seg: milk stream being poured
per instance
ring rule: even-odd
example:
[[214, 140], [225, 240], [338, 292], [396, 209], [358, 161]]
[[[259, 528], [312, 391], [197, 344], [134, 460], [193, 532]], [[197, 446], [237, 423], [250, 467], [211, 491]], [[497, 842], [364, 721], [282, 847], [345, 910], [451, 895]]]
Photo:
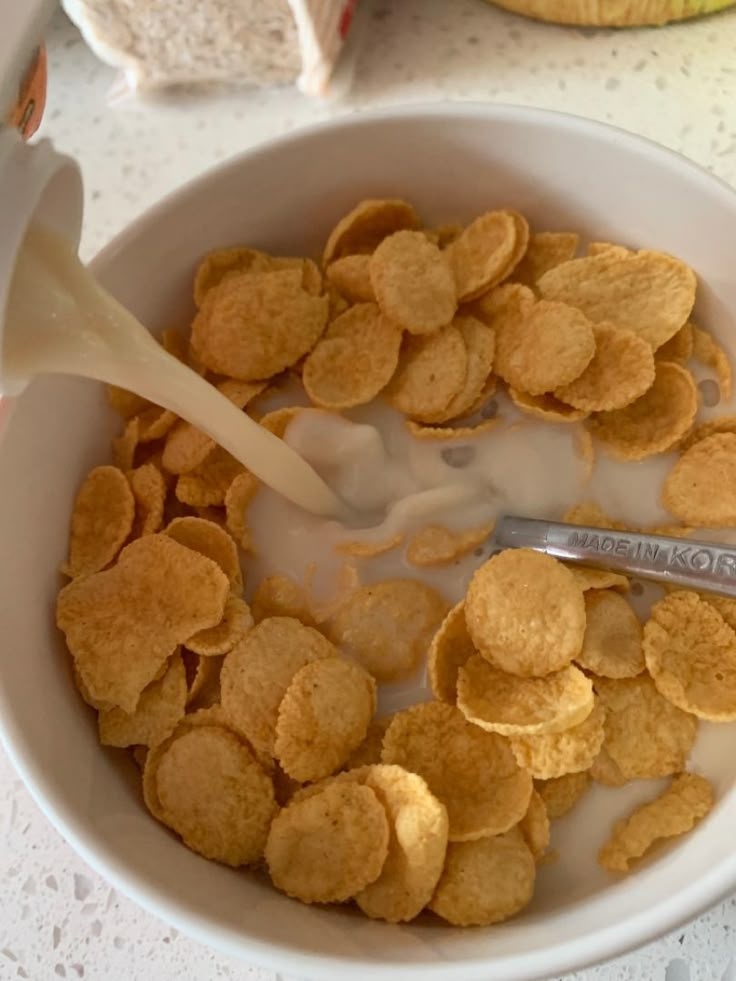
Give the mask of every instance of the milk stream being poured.
[[17, 259], [7, 307], [2, 356], [2, 374], [9, 379], [30, 378], [38, 374], [57, 373], [84, 376], [120, 386], [172, 411], [211, 436], [263, 482], [308, 512], [326, 515], [339, 514], [343, 504], [313, 469], [281, 440], [257, 424], [196, 373], [163, 350], [146, 329], [94, 280], [67, 241], [43, 228], [31, 226]]

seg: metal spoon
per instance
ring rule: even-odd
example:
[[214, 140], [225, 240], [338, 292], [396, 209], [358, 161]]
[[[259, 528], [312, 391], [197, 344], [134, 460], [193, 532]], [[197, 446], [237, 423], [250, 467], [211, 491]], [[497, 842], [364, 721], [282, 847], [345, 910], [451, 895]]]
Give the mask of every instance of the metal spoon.
[[568, 562], [616, 571], [636, 578], [647, 579], [692, 589], [708, 591], [736, 599], [736, 549], [711, 543], [636, 532], [624, 532], [607, 529], [511, 516], [504, 516], [498, 520], [489, 541], [494, 552], [509, 548], [529, 548]]

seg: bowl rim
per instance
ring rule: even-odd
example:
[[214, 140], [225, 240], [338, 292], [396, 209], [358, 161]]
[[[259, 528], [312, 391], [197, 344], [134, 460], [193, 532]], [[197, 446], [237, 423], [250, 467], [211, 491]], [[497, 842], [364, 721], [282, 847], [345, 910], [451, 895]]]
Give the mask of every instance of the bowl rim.
[[[358, 981], [391, 975], [410, 981], [445, 975], [450, 969], [456, 981], [486, 981], [490, 967], [505, 981], [539, 981], [551, 975], [581, 969], [626, 953], [656, 939], [714, 905], [736, 887], [736, 852], [694, 878], [686, 892], [672, 895], [656, 906], [573, 940], [564, 941], [538, 952], [493, 958], [481, 947], [477, 958], [460, 962], [447, 960], [411, 964], [395, 960], [372, 962], [350, 956], [318, 954], [278, 945], [250, 936], [219, 926], [196, 914], [185, 910], [158, 889], [130, 872], [111, 850], [87, 845], [85, 829], [72, 810], [47, 787], [44, 775], [4, 707], [7, 697], [0, 675], [0, 743], [42, 813], [80, 857], [101, 876], [143, 909], [177, 928], [191, 938], [226, 955], [267, 968], [304, 977], [342, 981], [347, 971]], [[93, 271], [106, 266], [140, 234], [140, 228], [164, 214], [176, 199], [257, 157], [294, 146], [306, 138], [337, 130], [347, 130], [408, 118], [462, 117], [490, 122], [516, 122], [586, 135], [603, 143], [616, 144], [684, 170], [693, 182], [717, 191], [735, 205], [736, 191], [725, 181], [674, 150], [614, 125], [564, 112], [510, 104], [494, 104], [471, 101], [440, 101], [401, 105], [337, 116], [271, 139], [233, 155], [172, 190], [128, 224], [88, 263]], [[17, 399], [11, 397], [0, 399], [0, 432], [7, 423]]]

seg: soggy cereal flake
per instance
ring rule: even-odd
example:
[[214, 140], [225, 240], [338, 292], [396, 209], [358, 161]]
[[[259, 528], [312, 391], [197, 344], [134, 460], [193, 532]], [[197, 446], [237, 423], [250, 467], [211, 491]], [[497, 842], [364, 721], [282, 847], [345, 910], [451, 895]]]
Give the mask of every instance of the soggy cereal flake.
[[[188, 473], [203, 463], [216, 444], [214, 439], [188, 422], [180, 420], [167, 435], [162, 458], [162, 465], [169, 473], [178, 474]], [[216, 385], [217, 390], [240, 409], [244, 409], [248, 403], [264, 390], [265, 382], [244, 382], [233, 379], [226, 379]]]
[[724, 403], [730, 400], [732, 393], [732, 368], [727, 354], [709, 333], [691, 324], [693, 343], [692, 356], [706, 367], [715, 373], [720, 389], [721, 399]]
[[534, 286], [541, 276], [549, 270], [574, 257], [579, 243], [579, 237], [576, 233], [556, 232], [540, 232], [531, 234], [526, 252], [514, 271], [514, 280], [529, 286]]
[[317, 780], [339, 769], [364, 739], [376, 706], [376, 687], [373, 678], [355, 663], [340, 658], [328, 657], [307, 664], [295, 673], [279, 706], [275, 733], [275, 754], [285, 772], [294, 779], [304, 782]]
[[589, 769], [598, 754], [604, 739], [604, 710], [600, 703], [596, 702], [590, 714], [581, 722], [561, 732], [516, 737], [511, 740], [512, 749], [518, 764], [528, 770], [535, 779], [549, 779], [559, 777], [568, 773], [585, 771]]
[[122, 434], [111, 441], [111, 455], [114, 466], [124, 472], [130, 471], [134, 467], [135, 453], [139, 443], [140, 425], [138, 417], [134, 417], [128, 421]]
[[422, 776], [432, 792], [448, 809], [450, 841], [468, 840], [501, 833], [514, 826], [526, 814], [532, 789], [531, 776], [517, 766], [507, 740], [468, 722], [456, 707], [439, 702], [425, 702], [396, 713], [384, 736], [382, 762], [395, 764]]
[[680, 591], [671, 594], [654, 605], [644, 629], [644, 651], [647, 667], [659, 692], [670, 702], [684, 711], [710, 721], [731, 721], [736, 719], [736, 633], [724, 620], [716, 608], [693, 592]]
[[227, 601], [222, 621], [216, 626], [200, 632], [189, 638], [186, 642], [187, 649], [203, 657], [219, 656], [226, 654], [236, 646], [255, 623], [249, 607], [239, 596], [231, 595]]
[[128, 712], [134, 712], [141, 692], [156, 676], [178, 645], [198, 631], [217, 624], [222, 618], [229, 585], [227, 578], [214, 562], [180, 545], [164, 535], [156, 534], [137, 540], [123, 549], [115, 567], [73, 581], [60, 592], [57, 604], [57, 624], [63, 632], [79, 673], [93, 698], [118, 706]]
[[[603, 748], [623, 780], [658, 778], [678, 772], [684, 767], [696, 736], [697, 721], [693, 716], [677, 708], [661, 695], [647, 674], [628, 679], [594, 678], [596, 693], [606, 713]], [[600, 780], [600, 774], [594, 770], [593, 775], [596, 780]]]
[[403, 342], [395, 375], [385, 390], [386, 398], [394, 408], [420, 421], [431, 422], [443, 417], [451, 399], [462, 390], [467, 374], [468, 356], [464, 340], [457, 326], [452, 324], [428, 336], [406, 336]]
[[[630, 531], [634, 529], [624, 523], [611, 518], [605, 513], [601, 507], [594, 502], [589, 501], [570, 507], [563, 517], [564, 522], [580, 525], [586, 525], [599, 528], [621, 531]], [[579, 568], [580, 572], [587, 572], [591, 571]]]
[[444, 869], [429, 908], [439, 916], [456, 926], [488, 925], [506, 920], [519, 912], [532, 900], [536, 872], [534, 858], [520, 831], [515, 828], [504, 834], [463, 843], [451, 843], [448, 847]]
[[200, 726], [184, 733], [173, 741], [160, 757], [156, 771], [156, 790], [161, 807], [163, 821], [177, 833], [188, 847], [205, 857], [236, 867], [257, 861], [263, 853], [272, 818], [277, 810], [272, 782], [248, 749], [235, 735], [220, 727]]
[[460, 601], [448, 612], [432, 640], [428, 657], [428, 675], [430, 686], [435, 697], [441, 701], [455, 705], [457, 697], [457, 682], [459, 670], [476, 651], [467, 630], [464, 611], [464, 601]]
[[438, 592], [427, 585], [414, 579], [394, 579], [361, 587], [350, 593], [334, 614], [325, 623], [325, 633], [346, 655], [356, 660], [379, 681], [391, 681], [406, 677], [412, 673], [426, 653], [432, 638], [448, 610], [448, 604]]
[[316, 405], [331, 409], [344, 409], [367, 403], [376, 397], [390, 381], [398, 365], [402, 336], [400, 330], [382, 314], [374, 303], [360, 303], [352, 307], [331, 323], [326, 334], [316, 345], [306, 359], [302, 376], [304, 387], [311, 401]]
[[550, 844], [550, 823], [545, 803], [543, 799], [537, 791], [533, 790], [530, 800], [529, 807], [526, 814], [519, 824], [518, 828], [524, 839], [536, 862], [541, 862]]
[[692, 376], [686, 369], [675, 363], [657, 362], [654, 382], [645, 394], [625, 408], [596, 414], [587, 423], [593, 436], [603, 444], [611, 456], [625, 460], [638, 460], [670, 449], [688, 432], [694, 420], [698, 407], [697, 390]]
[[319, 659], [337, 656], [337, 652], [331, 643], [315, 630], [287, 617], [274, 617], [262, 621], [247, 633], [241, 642], [226, 655], [221, 675], [221, 701], [224, 712], [231, 725], [248, 739], [256, 751], [273, 755], [277, 719], [279, 707], [295, 674], [306, 665]]
[[365, 738], [350, 755], [344, 765], [344, 770], [348, 771], [367, 766], [381, 763], [382, 746], [385, 733], [392, 720], [393, 715], [387, 715], [379, 718], [375, 718], [370, 721]]
[[128, 472], [127, 476], [135, 501], [135, 516], [131, 536], [136, 538], [159, 531], [162, 525], [165, 501], [167, 491], [165, 479], [157, 466], [152, 463], [148, 463]]
[[370, 276], [374, 294], [383, 315], [400, 328], [414, 334], [432, 333], [449, 324], [457, 309], [457, 300], [452, 269], [437, 246], [428, 241], [422, 232], [401, 230], [385, 238], [370, 257]]
[[115, 558], [132, 530], [135, 513], [135, 499], [124, 473], [112, 466], [101, 466], [93, 469], [86, 477], [76, 495], [71, 521], [69, 548], [69, 557], [63, 568], [64, 572], [72, 578], [97, 572], [110, 564]]
[[535, 788], [545, 804], [548, 818], [554, 820], [561, 818], [571, 810], [583, 795], [590, 784], [590, 774], [584, 771], [582, 772], [566, 774], [560, 777], [535, 782]]
[[224, 504], [227, 493], [232, 483], [244, 470], [242, 464], [220, 446], [215, 446], [202, 463], [191, 471], [178, 477], [175, 492], [177, 498], [183, 503], [194, 507], [203, 506], [220, 506]]
[[376, 298], [371, 281], [370, 272], [371, 257], [365, 253], [345, 256], [334, 261], [326, 268], [326, 277], [329, 284], [343, 297], [350, 303], [375, 302]]
[[[464, 383], [459, 392], [453, 396], [442, 414], [434, 421], [443, 422], [473, 414], [479, 401], [483, 397], [483, 405], [492, 392], [487, 389], [495, 350], [495, 334], [492, 328], [472, 316], [457, 316], [452, 323], [460, 332], [465, 345], [467, 357], [467, 369]], [[495, 391], [495, 377], [493, 381]]]
[[180, 655], [176, 654], [171, 660], [163, 677], [147, 686], [142, 692], [135, 711], [130, 714], [116, 707], [101, 711], [98, 718], [99, 739], [102, 745], [121, 747], [136, 745], [156, 746], [173, 730], [184, 714], [186, 705], [187, 691], [184, 664]]
[[237, 475], [229, 486], [225, 495], [226, 527], [240, 548], [246, 551], [250, 550], [251, 544], [251, 534], [246, 518], [246, 509], [252, 500], [260, 485], [254, 475], [246, 471]]
[[622, 254], [616, 250], [605, 250], [596, 255], [570, 260], [545, 273], [538, 282], [538, 288], [544, 298], [569, 304], [576, 307], [593, 322], [610, 322], [616, 326], [628, 328], [648, 342], [654, 351], [671, 338], [687, 320], [694, 304], [696, 285], [696, 275], [684, 262], [663, 253], [648, 251]]
[[682, 773], [674, 778], [668, 788], [654, 800], [638, 808], [627, 818], [615, 823], [611, 837], [599, 851], [598, 860], [603, 867], [614, 872], [628, 872], [632, 862], [644, 856], [657, 841], [681, 835], [691, 830], [713, 807], [713, 787], [704, 777], [690, 773]]
[[560, 732], [582, 723], [592, 711], [594, 703], [592, 682], [580, 670], [571, 665], [544, 677], [520, 677], [506, 673], [494, 667], [479, 654], [475, 654], [459, 669], [457, 690], [458, 696], [457, 705], [469, 721], [489, 731], [508, 736], [528, 736]]
[[469, 633], [478, 650], [498, 668], [523, 676], [545, 675], [567, 666], [581, 651], [585, 626], [585, 608], [582, 592], [569, 570], [561, 563], [547, 555], [526, 549], [502, 551], [482, 565], [472, 577], [466, 594], [465, 611]]
[[640, 674], [645, 668], [642, 646], [642, 627], [637, 615], [623, 596], [607, 589], [589, 589], [584, 596], [587, 620], [582, 652], [575, 658], [578, 665], [590, 672], [607, 678], [627, 678]]
[[385, 553], [401, 545], [404, 539], [404, 533], [398, 533], [382, 540], [373, 540], [369, 538], [341, 542], [333, 547], [338, 554], [362, 558], [372, 558]]
[[219, 565], [230, 581], [232, 590], [238, 592], [242, 591], [243, 583], [241, 570], [236, 546], [230, 535], [221, 527], [213, 522], [197, 517], [183, 517], [172, 520], [165, 530], [165, 534], [186, 547], [207, 556]]
[[323, 264], [326, 268], [335, 260], [347, 255], [362, 254], [371, 254], [384, 238], [400, 230], [419, 228], [421, 222], [414, 208], [408, 203], [399, 199], [366, 199], [358, 204], [340, 220], [328, 237], [323, 256]]
[[311, 598], [305, 587], [288, 576], [277, 574], [262, 580], [251, 599], [251, 609], [256, 623], [271, 617], [290, 617], [301, 621], [305, 626], [314, 627], [316, 623], [311, 608]]
[[592, 590], [616, 590], [620, 592], [627, 592], [631, 586], [626, 576], [611, 571], [594, 569], [578, 566], [568, 566], [569, 569], [581, 590], [585, 592]]
[[552, 423], [575, 423], [588, 417], [589, 413], [566, 404], [551, 394], [533, 395], [518, 390], [512, 387], [508, 387], [508, 394], [512, 402], [521, 410], [530, 415]]
[[447, 565], [468, 554], [485, 541], [492, 532], [495, 522], [491, 521], [483, 525], [461, 531], [453, 531], [441, 525], [426, 525], [413, 534], [407, 547], [406, 558], [410, 565], [421, 568]]
[[314, 346], [326, 326], [329, 300], [323, 296], [312, 296], [302, 287], [300, 270], [237, 275], [223, 280], [219, 285], [208, 292], [192, 325], [192, 348], [205, 367], [213, 371], [246, 381], [268, 378], [295, 363]]
[[593, 358], [581, 375], [555, 392], [557, 397], [580, 410], [593, 411], [620, 409], [640, 398], [653, 385], [655, 378], [655, 363], [651, 346], [642, 338], [629, 330], [605, 323], [600, 323], [593, 326], [596, 348]]
[[458, 298], [464, 302], [477, 298], [499, 283], [512, 269], [512, 262], [516, 252], [518, 233], [514, 215], [507, 211], [487, 212], [476, 219], [445, 250], [454, 274]]
[[266, 862], [274, 885], [283, 892], [306, 903], [342, 902], [354, 896], [379, 877], [388, 853], [389, 841], [389, 821], [383, 806], [371, 788], [351, 781], [330, 783], [318, 793], [304, 799], [290, 802], [273, 820], [266, 845]]
[[708, 420], [693, 427], [680, 443], [679, 448], [683, 453], [702, 440], [709, 436], [722, 433], [732, 433], [736, 434], [736, 415], [724, 415]]
[[290, 406], [274, 410], [264, 415], [258, 420], [260, 425], [282, 440], [285, 436], [291, 422], [299, 413], [303, 411], [303, 407], [299, 406]]
[[447, 847], [448, 821], [446, 809], [432, 794], [422, 778], [399, 767], [379, 764], [352, 771], [353, 778], [373, 791], [384, 808], [389, 822], [388, 854], [379, 877], [356, 895], [356, 901], [361, 910], [370, 917], [395, 923], [413, 920], [429, 902], [442, 872]]
[[416, 422], [410, 419], [406, 421], [407, 428], [413, 437], [423, 440], [436, 441], [454, 440], [465, 443], [495, 428], [498, 424], [498, 419], [490, 418], [470, 426], [456, 426], [446, 425], [434, 426]]
[[705, 437], [690, 447], [675, 464], [665, 480], [661, 492], [661, 501], [664, 507], [679, 520], [695, 527], [712, 527], [731, 526], [736, 524], [736, 433], [724, 432]]
[[676, 362], [684, 365], [693, 356], [694, 338], [693, 325], [688, 321], [666, 342], [658, 348], [655, 355], [658, 360]]

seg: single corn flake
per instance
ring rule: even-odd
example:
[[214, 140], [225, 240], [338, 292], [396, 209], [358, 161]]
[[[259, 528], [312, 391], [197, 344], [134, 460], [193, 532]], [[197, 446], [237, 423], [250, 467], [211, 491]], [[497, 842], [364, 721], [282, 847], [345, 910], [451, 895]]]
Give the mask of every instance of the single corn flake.
[[386, 237], [376, 249], [370, 260], [370, 276], [374, 294], [383, 315], [400, 328], [414, 334], [432, 333], [449, 324], [458, 308], [454, 278], [448, 262], [437, 246], [428, 241], [422, 232], [403, 230]]
[[229, 580], [233, 591], [241, 593], [243, 586], [242, 574], [236, 546], [231, 536], [221, 527], [213, 522], [197, 517], [190, 516], [175, 519], [168, 524], [164, 533], [180, 544], [211, 559], [218, 564]]
[[666, 451], [675, 445], [690, 429], [698, 409], [697, 389], [691, 374], [677, 363], [657, 362], [654, 382], [644, 395], [624, 408], [595, 414], [587, 423], [592, 435], [602, 442], [612, 457], [625, 460], [637, 460]]
[[279, 706], [275, 734], [275, 755], [283, 769], [289, 776], [301, 782], [318, 780], [338, 770], [365, 738], [370, 720], [376, 708], [376, 688], [374, 679], [355, 663], [339, 658], [330, 657], [310, 662], [295, 673]]
[[275, 272], [238, 275], [223, 280], [219, 285], [208, 292], [192, 325], [192, 345], [195, 353], [205, 367], [215, 372], [245, 381], [266, 379], [294, 364], [313, 347], [327, 325], [328, 297], [313, 296], [302, 288], [301, 273], [296, 269]]
[[703, 777], [690, 773], [683, 773], [674, 778], [668, 789], [652, 801], [638, 808], [628, 817], [616, 823], [611, 837], [599, 851], [598, 860], [601, 866], [609, 871], [627, 873], [633, 861], [641, 858], [660, 840], [679, 836], [689, 831], [712, 809], [714, 796], [711, 784]]
[[590, 714], [580, 723], [561, 732], [515, 737], [511, 742], [513, 752], [518, 764], [528, 770], [535, 779], [553, 779], [569, 773], [587, 771], [598, 754], [604, 739], [604, 709], [597, 701]]
[[517, 225], [513, 214], [507, 211], [495, 211], [483, 214], [474, 220], [445, 250], [454, 275], [458, 299], [463, 302], [475, 299], [488, 291], [512, 271], [518, 236]]
[[736, 433], [724, 432], [705, 437], [689, 448], [675, 464], [665, 479], [661, 493], [661, 502], [666, 509], [679, 520], [694, 527], [716, 527], [736, 525]]
[[345, 409], [370, 402], [387, 386], [397, 368], [402, 336], [400, 330], [382, 314], [374, 303], [360, 303], [352, 307], [332, 322], [326, 333], [306, 358], [302, 376], [304, 387], [311, 401], [316, 405], [332, 409]]
[[319, 295], [322, 286], [321, 275], [315, 263], [311, 260], [298, 257], [278, 257], [247, 247], [235, 247], [216, 251], [205, 256], [195, 273], [194, 288], [194, 302], [199, 308], [203, 303], [207, 292], [220, 284], [223, 279], [244, 273], [262, 273], [289, 270], [295, 270], [300, 272], [302, 284], [306, 290], [314, 295]]
[[249, 551], [251, 547], [251, 535], [246, 516], [246, 510], [261, 485], [255, 476], [248, 471], [244, 471], [236, 476], [230, 484], [225, 494], [226, 528], [240, 548], [245, 551]]
[[167, 491], [165, 478], [157, 466], [152, 463], [148, 463], [128, 472], [127, 476], [135, 501], [135, 516], [131, 533], [131, 538], [136, 538], [159, 531], [163, 522], [164, 508]]
[[247, 633], [241, 642], [226, 655], [220, 679], [222, 707], [231, 725], [249, 741], [257, 752], [274, 756], [274, 744], [279, 706], [295, 674], [312, 661], [336, 656], [337, 652], [331, 643], [315, 630], [292, 618], [275, 617], [264, 620]]
[[483, 395], [483, 405], [490, 394], [487, 387], [495, 353], [495, 334], [493, 329], [474, 317], [463, 315], [455, 317], [453, 324], [459, 330], [465, 345], [467, 357], [467, 367], [465, 380], [461, 389], [451, 399], [444, 411], [434, 419], [438, 422], [444, 422], [473, 413], [479, 400]]
[[355, 538], [349, 541], [340, 542], [333, 547], [338, 554], [362, 558], [372, 558], [386, 553], [399, 546], [404, 540], [404, 532], [399, 532], [385, 539], [376, 540], [369, 536], [363, 539]]
[[406, 421], [407, 428], [413, 437], [425, 441], [457, 441], [465, 443], [495, 428], [498, 424], [498, 419], [492, 418], [469, 426], [458, 426], [446, 425], [434, 426], [416, 422], [410, 419]]
[[736, 720], [736, 633], [725, 621], [716, 608], [693, 592], [681, 591], [671, 594], [654, 605], [644, 629], [644, 651], [647, 667], [659, 692], [673, 705], [702, 719], [725, 722]]
[[594, 708], [593, 684], [580, 670], [571, 665], [544, 677], [521, 677], [503, 672], [493, 666], [479, 654], [474, 654], [459, 670], [457, 687], [459, 708], [469, 721], [486, 730], [508, 736], [527, 736], [561, 732], [583, 722]]
[[427, 652], [431, 639], [449, 609], [448, 604], [438, 592], [427, 585], [414, 579], [395, 579], [361, 587], [350, 594], [324, 625], [326, 636], [348, 656], [356, 660], [379, 681], [394, 681], [411, 675]]
[[575, 256], [579, 242], [579, 237], [576, 233], [556, 232], [538, 232], [530, 235], [527, 249], [523, 257], [513, 272], [514, 280], [529, 286], [534, 286], [544, 273]]
[[394, 408], [419, 421], [432, 422], [442, 418], [452, 398], [462, 390], [467, 375], [468, 361], [467, 350], [461, 332], [454, 323], [428, 336], [406, 336], [402, 345], [397, 369], [385, 392], [386, 398]]
[[492, 532], [495, 522], [491, 522], [461, 531], [453, 531], [441, 525], [427, 525], [415, 532], [409, 541], [406, 552], [406, 559], [409, 564], [418, 568], [445, 566], [468, 554], [484, 542]]
[[379, 877], [387, 856], [389, 844], [389, 822], [384, 807], [369, 787], [350, 781], [330, 783], [318, 793], [304, 799], [290, 802], [274, 819], [269, 832], [265, 852], [269, 872], [276, 888], [306, 903], [342, 902], [354, 896]]
[[170, 410], [154, 405], [142, 411], [137, 417], [139, 425], [138, 435], [140, 443], [145, 444], [154, 442], [165, 437], [177, 421], [177, 415]]
[[227, 600], [222, 621], [217, 626], [199, 632], [186, 641], [186, 648], [202, 657], [220, 656], [228, 653], [239, 643], [255, 623], [249, 607], [239, 596], [231, 595]]
[[142, 692], [135, 711], [128, 713], [117, 707], [101, 711], [98, 718], [99, 739], [102, 745], [125, 747], [135, 745], [154, 746], [160, 743], [175, 727], [185, 713], [187, 694], [185, 669], [181, 656], [177, 654], [171, 660], [163, 677], [147, 686]]
[[578, 308], [592, 321], [598, 323], [603, 321], [629, 329], [643, 338], [655, 350], [671, 338], [687, 321], [695, 301], [696, 275], [684, 262], [663, 253], [651, 251], [621, 254], [618, 250], [605, 250], [596, 255], [570, 260], [545, 273], [538, 282], [539, 291], [544, 298], [562, 302]]
[[528, 809], [526, 814], [519, 824], [518, 828], [524, 839], [536, 862], [542, 861], [549, 846], [550, 840], [550, 822], [545, 803], [542, 797], [535, 789], [532, 793]]
[[112, 466], [101, 466], [93, 469], [84, 480], [76, 496], [72, 513], [69, 548], [69, 557], [62, 570], [73, 578], [97, 572], [113, 562], [132, 530], [135, 514], [135, 498], [124, 473]]
[[623, 596], [607, 589], [589, 589], [584, 596], [587, 620], [582, 650], [576, 658], [577, 665], [597, 675], [610, 678], [622, 678], [633, 677], [641, 673], [645, 668], [642, 644], [642, 627], [637, 615]]
[[629, 580], [623, 575], [611, 571], [594, 569], [577, 566], [568, 566], [579, 587], [584, 593], [590, 590], [615, 590], [621, 592], [627, 592], [630, 588]]
[[693, 326], [688, 320], [670, 339], [656, 350], [656, 360], [673, 361], [684, 365], [693, 356], [694, 342]]
[[176, 497], [183, 503], [193, 507], [208, 506], [222, 506], [225, 502], [227, 493], [232, 483], [244, 470], [242, 464], [220, 446], [215, 446], [202, 463], [191, 471], [178, 477], [175, 490]]
[[709, 436], [724, 433], [736, 434], [736, 415], [726, 415], [710, 419], [695, 426], [688, 433], [679, 444], [679, 449], [684, 453], [697, 443]]
[[575, 423], [587, 418], [589, 414], [586, 410], [577, 409], [570, 405], [566, 404], [552, 394], [533, 395], [518, 390], [513, 387], [508, 387], [508, 394], [511, 400], [519, 409], [527, 414], [551, 423]]
[[384, 736], [382, 755], [383, 762], [398, 765], [424, 778], [431, 792], [447, 807], [449, 822], [449, 840], [454, 841], [469, 840], [502, 833], [515, 825], [527, 811], [532, 790], [531, 776], [516, 764], [507, 740], [469, 723], [455, 707], [439, 702], [418, 703], [395, 714]]
[[251, 610], [256, 623], [271, 617], [286, 617], [295, 618], [308, 627], [315, 627], [316, 623], [311, 607], [311, 599], [305, 587], [286, 575], [273, 575], [261, 581], [251, 598]]
[[213, 561], [182, 546], [162, 533], [137, 539], [123, 550], [116, 565], [109, 569], [73, 581], [60, 592], [57, 604], [57, 624], [66, 636], [67, 644], [84, 683], [94, 698], [116, 705], [130, 713], [136, 709], [141, 692], [153, 680], [177, 647], [199, 630], [214, 626], [222, 619], [229, 586], [228, 578]]
[[581, 798], [590, 785], [590, 772], [571, 773], [547, 780], [535, 781], [535, 788], [545, 804], [548, 817], [551, 820], [559, 819], [569, 812]]
[[[678, 772], [683, 768], [696, 737], [697, 721], [694, 716], [677, 708], [659, 693], [650, 677], [646, 674], [630, 679], [615, 679], [596, 678], [594, 682], [595, 691], [605, 711], [603, 750], [623, 780], [660, 778]], [[594, 769], [593, 776], [598, 780], [601, 775]]]
[[573, 381], [555, 391], [556, 396], [564, 402], [584, 411], [596, 411], [620, 409], [640, 398], [653, 385], [655, 378], [655, 363], [651, 346], [642, 338], [629, 330], [605, 323], [600, 323], [593, 326], [596, 348], [593, 358], [583, 372]]
[[467, 629], [463, 600], [448, 612], [432, 640], [428, 657], [428, 678], [434, 697], [449, 704], [455, 704], [457, 699], [457, 682], [459, 670], [476, 651]]
[[200, 726], [184, 733], [173, 741], [160, 757], [156, 771], [156, 789], [164, 822], [177, 833], [188, 847], [207, 858], [235, 867], [255, 862], [262, 856], [272, 819], [277, 809], [271, 780], [248, 749], [235, 735], [220, 727]]
[[345, 256], [332, 262], [326, 269], [326, 277], [329, 284], [343, 297], [350, 303], [375, 302], [376, 298], [371, 281], [370, 270], [371, 259], [369, 255], [363, 254]]
[[[622, 531], [628, 531], [635, 530], [625, 523], [612, 518], [595, 502], [589, 501], [572, 506], [564, 515], [562, 520], [568, 523], [591, 526], [599, 528]], [[581, 572], [584, 570], [579, 566]]]
[[726, 402], [730, 400], [732, 393], [732, 368], [727, 354], [709, 333], [691, 324], [693, 343], [692, 356], [707, 368], [714, 372], [719, 385], [721, 401]]
[[518, 318], [505, 320], [497, 330], [494, 371], [515, 389], [534, 395], [556, 391], [579, 377], [592, 361], [596, 350], [596, 344], [592, 324], [580, 311], [566, 304], [547, 300], [542, 300], [523, 311]]
[[505, 283], [489, 290], [470, 305], [470, 309], [476, 317], [494, 329], [500, 329], [508, 324], [512, 324], [534, 306], [537, 301], [535, 295], [531, 289], [519, 283]]
[[347, 214], [338, 223], [329, 235], [323, 254], [323, 264], [326, 268], [335, 260], [348, 255], [371, 254], [384, 238], [398, 231], [406, 229], [411, 230], [419, 228], [421, 222], [414, 208], [408, 203], [399, 199], [367, 199], [360, 202]]
[[536, 874], [534, 858], [520, 831], [515, 828], [504, 834], [464, 843], [451, 843], [448, 848], [444, 869], [429, 908], [439, 916], [455, 926], [483, 926], [503, 921], [520, 912], [532, 899]]
[[466, 595], [465, 612], [469, 633], [478, 650], [500, 669], [522, 676], [542, 676], [559, 670], [569, 664], [581, 651], [585, 627], [585, 607], [582, 592], [569, 570], [561, 563], [549, 556], [527, 549], [502, 551], [482, 565], [472, 577]]

